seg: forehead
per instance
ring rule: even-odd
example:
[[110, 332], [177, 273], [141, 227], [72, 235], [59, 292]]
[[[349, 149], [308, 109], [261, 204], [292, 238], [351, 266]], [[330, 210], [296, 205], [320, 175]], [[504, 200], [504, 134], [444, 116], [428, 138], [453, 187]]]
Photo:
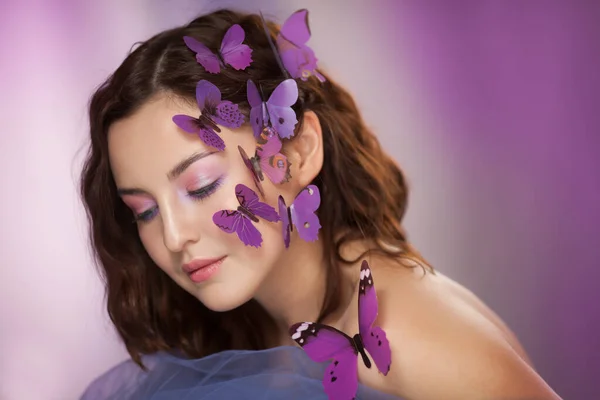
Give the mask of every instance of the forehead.
[[108, 144], [110, 163], [115, 180], [118, 186], [127, 186], [144, 184], [144, 180], [156, 178], [158, 174], [165, 176], [167, 172], [179, 161], [196, 151], [204, 151], [208, 149], [198, 138], [179, 129], [172, 119], [173, 115], [182, 114], [196, 116], [200, 114], [199, 109], [191, 103], [164, 95], [159, 95], [146, 103], [132, 115], [116, 122], [109, 128], [108, 137]]

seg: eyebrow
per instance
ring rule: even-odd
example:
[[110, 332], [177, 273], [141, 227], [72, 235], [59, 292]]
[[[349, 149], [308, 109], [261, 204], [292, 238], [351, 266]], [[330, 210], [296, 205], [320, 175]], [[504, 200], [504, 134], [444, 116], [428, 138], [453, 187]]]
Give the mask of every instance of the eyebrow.
[[[206, 157], [215, 153], [215, 151], [205, 151], [203, 152], [196, 152], [177, 163], [171, 170], [167, 175], [168, 179], [171, 181], [178, 177], [194, 163], [201, 159]], [[137, 188], [116, 188], [119, 195], [131, 195], [148, 194], [145, 190]]]

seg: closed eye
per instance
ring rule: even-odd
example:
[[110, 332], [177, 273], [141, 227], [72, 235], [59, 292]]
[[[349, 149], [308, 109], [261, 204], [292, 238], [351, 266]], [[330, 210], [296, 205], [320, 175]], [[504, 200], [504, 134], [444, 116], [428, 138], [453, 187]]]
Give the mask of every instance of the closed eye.
[[[196, 190], [188, 191], [187, 194], [189, 197], [196, 201], [200, 201], [204, 200], [217, 191], [217, 189], [221, 186], [223, 182], [223, 178], [221, 177], [205, 186]], [[158, 213], [158, 206], [154, 206], [140, 213], [136, 214], [134, 218], [134, 222], [144, 223], [151, 222]]]
[[188, 195], [195, 200], [203, 200], [207, 198], [215, 192], [221, 185], [223, 181], [222, 176], [208, 185], [196, 190], [188, 191]]

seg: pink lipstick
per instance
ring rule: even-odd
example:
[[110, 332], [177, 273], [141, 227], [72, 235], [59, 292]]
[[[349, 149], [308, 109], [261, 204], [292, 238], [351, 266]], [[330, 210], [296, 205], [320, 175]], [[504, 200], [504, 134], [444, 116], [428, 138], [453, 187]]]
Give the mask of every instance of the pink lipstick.
[[222, 258], [204, 259], [195, 259], [187, 263], [182, 266], [183, 271], [187, 274], [192, 281], [196, 283], [200, 283], [205, 281], [209, 279], [213, 274], [217, 272], [219, 267], [223, 261], [227, 257], [220, 257]]

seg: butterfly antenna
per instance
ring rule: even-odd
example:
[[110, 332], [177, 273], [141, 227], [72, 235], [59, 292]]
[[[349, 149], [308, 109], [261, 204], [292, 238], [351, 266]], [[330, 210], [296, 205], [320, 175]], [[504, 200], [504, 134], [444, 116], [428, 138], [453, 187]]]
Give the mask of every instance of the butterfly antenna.
[[261, 98], [261, 99], [264, 103], [265, 100], [265, 97], [264, 92], [262, 86], [262, 85], [259, 80], [258, 85], [260, 94]]
[[[261, 99], [264, 103], [266, 98], [267, 97], [265, 97], [261, 83], [259, 80], [258, 84], [261, 97]], [[272, 125], [271, 122], [271, 118], [270, 116], [268, 107], [265, 107], [268, 119], [270, 124]]]
[[286, 78], [286, 79], [290, 79], [291, 77], [290, 75], [283, 65], [279, 52], [274, 44], [269, 30], [265, 19], [262, 13], [262, 12], [259, 11], [260, 17], [269, 43], [271, 48], [274, 53], [276, 59], [279, 66]]

